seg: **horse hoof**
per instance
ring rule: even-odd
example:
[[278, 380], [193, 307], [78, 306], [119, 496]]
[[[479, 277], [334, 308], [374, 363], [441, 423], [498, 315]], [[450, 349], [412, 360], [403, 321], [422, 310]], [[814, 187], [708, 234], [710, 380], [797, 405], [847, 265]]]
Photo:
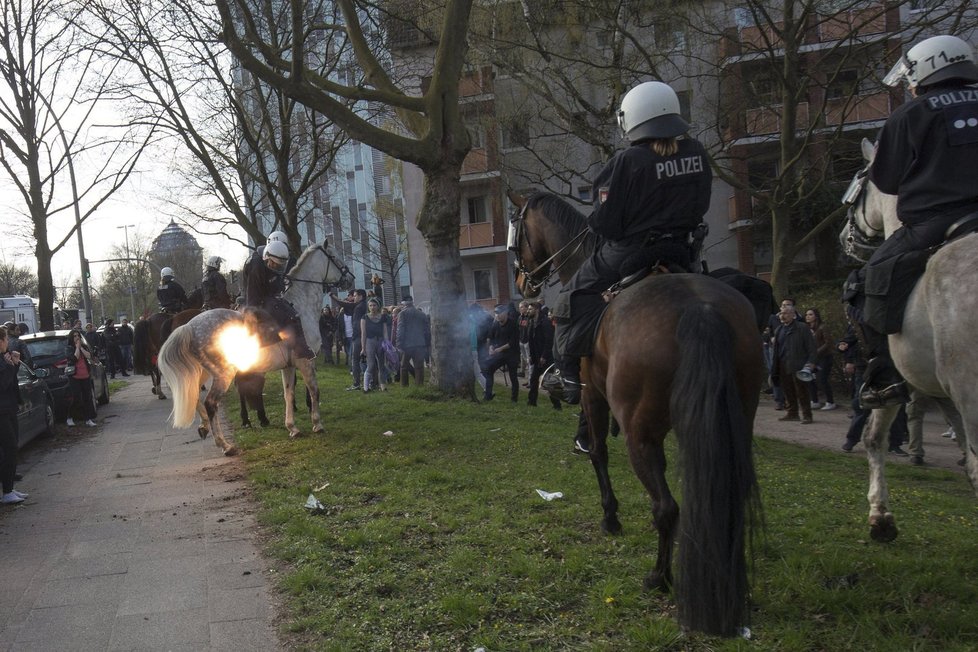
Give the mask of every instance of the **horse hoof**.
[[157, 394], [157, 391], [155, 387], [154, 386], [151, 390], [153, 394]]
[[611, 519], [602, 519], [601, 528], [604, 533], [612, 535], [621, 535], [622, 527], [617, 518]]
[[236, 446], [230, 446], [224, 450], [224, 455], [230, 457], [237, 455], [239, 451]]
[[166, 400], [167, 398], [161, 391], [158, 395], [158, 399], [162, 400]]
[[262, 420], [260, 420], [260, 423], [261, 427], [267, 427], [270, 425], [270, 421], [269, 421], [266, 419]]
[[303, 433], [300, 431], [293, 431], [295, 432], [290, 432], [289, 438], [294, 439], [299, 438], [303, 436]]
[[665, 593], [669, 593], [671, 586], [671, 582], [669, 578], [665, 577], [657, 571], [653, 571], [644, 579], [643, 584], [645, 590], [650, 591], [659, 591]]
[[895, 524], [892, 514], [888, 514], [870, 523], [870, 535], [873, 540], [880, 543], [888, 543], [894, 541], [898, 534], [898, 529]]
[[314, 432], [312, 433], [320, 433], [324, 432], [324, 429], [322, 425], [318, 425], [313, 427], [312, 431]]
[[206, 428], [202, 427], [198, 427], [197, 431], [200, 438], [203, 439], [207, 437], [208, 431]]

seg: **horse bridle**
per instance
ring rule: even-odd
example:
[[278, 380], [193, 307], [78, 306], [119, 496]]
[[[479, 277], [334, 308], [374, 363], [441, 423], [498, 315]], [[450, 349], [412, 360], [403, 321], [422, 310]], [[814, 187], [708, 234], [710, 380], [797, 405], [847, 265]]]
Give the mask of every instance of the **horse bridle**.
[[[285, 274], [285, 279], [288, 284], [296, 282], [314, 283], [321, 284], [325, 293], [331, 285], [340, 286], [346, 277], [353, 282], [354, 276], [347, 266], [338, 262], [328, 249], [328, 241], [324, 240], [323, 242], [318, 244], [318, 248], [327, 258], [328, 263], [322, 281], [315, 281], [303, 279], [298, 279]], [[330, 265], [337, 268], [340, 273], [340, 279], [334, 284], [329, 284], [325, 281], [329, 274], [330, 269]]]
[[[555, 285], [558, 281], [550, 281], [554, 276], [558, 275], [563, 266], [579, 251], [584, 244], [588, 231], [587, 226], [583, 229], [566, 244], [540, 263], [532, 270], [528, 270], [522, 260], [520, 252], [520, 244], [524, 240], [529, 250], [534, 250], [524, 225], [528, 203], [524, 203], [519, 212], [510, 219], [507, 246], [515, 254], [514, 267], [516, 272], [524, 278], [524, 282], [531, 293], [535, 294], [545, 286], [549, 287]], [[538, 274], [549, 266], [570, 247], [574, 247], [559, 264], [553, 266], [547, 274], [541, 279], [536, 278]]]
[[882, 234], [871, 234], [864, 232], [855, 219], [856, 211], [862, 209], [865, 215], [866, 188], [870, 164], [868, 164], [857, 172], [844, 194], [842, 200], [843, 205], [847, 206], [847, 221], [848, 231], [846, 239], [845, 253], [852, 258], [863, 263], [867, 262], [873, 251], [878, 248]]

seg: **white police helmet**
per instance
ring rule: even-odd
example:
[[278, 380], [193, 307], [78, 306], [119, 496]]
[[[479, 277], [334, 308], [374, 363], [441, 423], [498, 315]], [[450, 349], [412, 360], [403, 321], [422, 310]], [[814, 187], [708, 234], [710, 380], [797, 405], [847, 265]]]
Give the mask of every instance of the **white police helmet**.
[[167, 277], [171, 277], [171, 278], [175, 276], [173, 269], [169, 267], [165, 267], [161, 269], [161, 278], [164, 279]]
[[206, 266], [211, 267], [216, 269], [220, 269], [220, 267], [223, 261], [222, 257], [216, 256], [212, 256], [207, 259]]
[[283, 232], [279, 231], [274, 231], [268, 235], [267, 240], [268, 243], [275, 242], [280, 242], [288, 245], [288, 239], [287, 235]]
[[669, 138], [678, 136], [687, 132], [691, 126], [680, 116], [681, 109], [678, 97], [673, 89], [662, 81], [643, 82], [630, 90], [623, 98], [618, 115], [618, 122], [625, 138], [632, 142], [653, 138]]
[[949, 35], [942, 35], [926, 39], [915, 45], [906, 52], [883, 80], [884, 85], [895, 86], [905, 81], [910, 87], [927, 86], [953, 79], [959, 79], [967, 83], [978, 82], [978, 70], [973, 49], [968, 43], [957, 37]]
[[289, 249], [284, 243], [277, 241], [271, 241], [266, 244], [263, 255], [263, 259], [266, 263], [270, 262], [272, 267], [276, 269], [284, 269], [289, 257]]

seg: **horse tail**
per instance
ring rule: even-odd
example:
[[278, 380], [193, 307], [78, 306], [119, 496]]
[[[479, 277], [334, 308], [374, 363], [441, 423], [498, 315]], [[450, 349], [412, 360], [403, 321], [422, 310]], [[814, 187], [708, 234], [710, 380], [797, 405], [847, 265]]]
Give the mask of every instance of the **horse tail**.
[[173, 398], [173, 407], [170, 417], [175, 428], [186, 428], [193, 422], [199, 397], [203, 368], [191, 351], [193, 334], [190, 328], [180, 327], [172, 332], [159, 351], [157, 363], [161, 373], [170, 387]]
[[134, 372], [141, 375], [149, 375], [153, 369], [151, 338], [151, 323], [147, 320], [141, 320], [136, 322], [133, 336], [133, 343], [134, 353], [133, 360]]
[[670, 397], [670, 411], [679, 443], [683, 491], [682, 515], [680, 521], [676, 597], [680, 623], [687, 628], [716, 635], [733, 636], [747, 623], [748, 568], [745, 549], [755, 517], [760, 515], [759, 495], [752, 456], [752, 431], [744, 410], [736, 382], [734, 331], [715, 306], [698, 302], [686, 308], [681, 315], [677, 329], [680, 358]]

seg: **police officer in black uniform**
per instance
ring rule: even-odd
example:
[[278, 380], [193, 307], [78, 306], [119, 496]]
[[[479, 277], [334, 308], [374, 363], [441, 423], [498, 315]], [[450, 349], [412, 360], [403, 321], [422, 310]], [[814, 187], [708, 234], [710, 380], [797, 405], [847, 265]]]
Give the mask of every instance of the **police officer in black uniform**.
[[260, 308], [271, 314], [282, 328], [291, 331], [293, 338], [292, 346], [295, 355], [300, 358], [312, 358], [316, 356], [306, 342], [300, 318], [294, 307], [280, 295], [287, 289], [285, 274], [290, 257], [289, 247], [281, 241], [269, 241], [262, 250], [262, 266], [258, 266], [246, 264], [244, 271], [245, 277], [245, 304], [251, 307]]
[[161, 271], [161, 280], [160, 285], [157, 290], [158, 301], [162, 312], [170, 314], [175, 314], [181, 311], [186, 303], [187, 299], [185, 292], [181, 285], [174, 278], [174, 271], [169, 267], [164, 267]]
[[564, 399], [571, 404], [580, 402], [580, 357], [591, 355], [594, 327], [604, 305], [601, 293], [622, 278], [622, 265], [648, 247], [667, 248], [673, 256], [672, 263], [684, 268], [689, 267], [688, 242], [690, 233], [698, 226], [709, 207], [712, 176], [704, 147], [696, 140], [685, 136], [690, 126], [681, 116], [678, 96], [666, 83], [655, 81], [639, 84], [624, 96], [618, 116], [619, 125], [630, 146], [613, 157], [595, 179], [593, 187], [596, 191], [594, 210], [587, 220], [590, 229], [602, 238], [590, 259], [584, 263], [559, 296], [552, 312], [557, 322], [555, 346], [563, 379]]
[[[978, 155], [978, 87], [978, 71], [973, 50], [964, 40], [944, 34], [924, 40], [909, 50], [883, 81], [889, 85], [908, 84], [915, 98], [894, 111], [881, 129], [869, 177], [882, 192], [897, 195], [897, 212], [902, 225], [873, 254], [865, 269], [867, 289], [876, 286], [884, 263], [903, 254], [921, 251], [942, 243], [949, 227], [963, 217], [978, 213], [978, 184], [974, 173]], [[864, 410], [905, 402], [909, 397], [905, 384], [890, 359], [886, 341], [885, 325], [865, 322], [861, 324], [868, 351], [867, 379], [859, 395]], [[864, 314], [868, 317], [872, 305], [868, 302]]]
[[217, 256], [212, 256], [207, 260], [201, 286], [203, 305], [203, 309], [220, 308], [231, 308], [231, 303], [227, 288], [226, 280], [220, 272], [220, 267], [223, 260]]

